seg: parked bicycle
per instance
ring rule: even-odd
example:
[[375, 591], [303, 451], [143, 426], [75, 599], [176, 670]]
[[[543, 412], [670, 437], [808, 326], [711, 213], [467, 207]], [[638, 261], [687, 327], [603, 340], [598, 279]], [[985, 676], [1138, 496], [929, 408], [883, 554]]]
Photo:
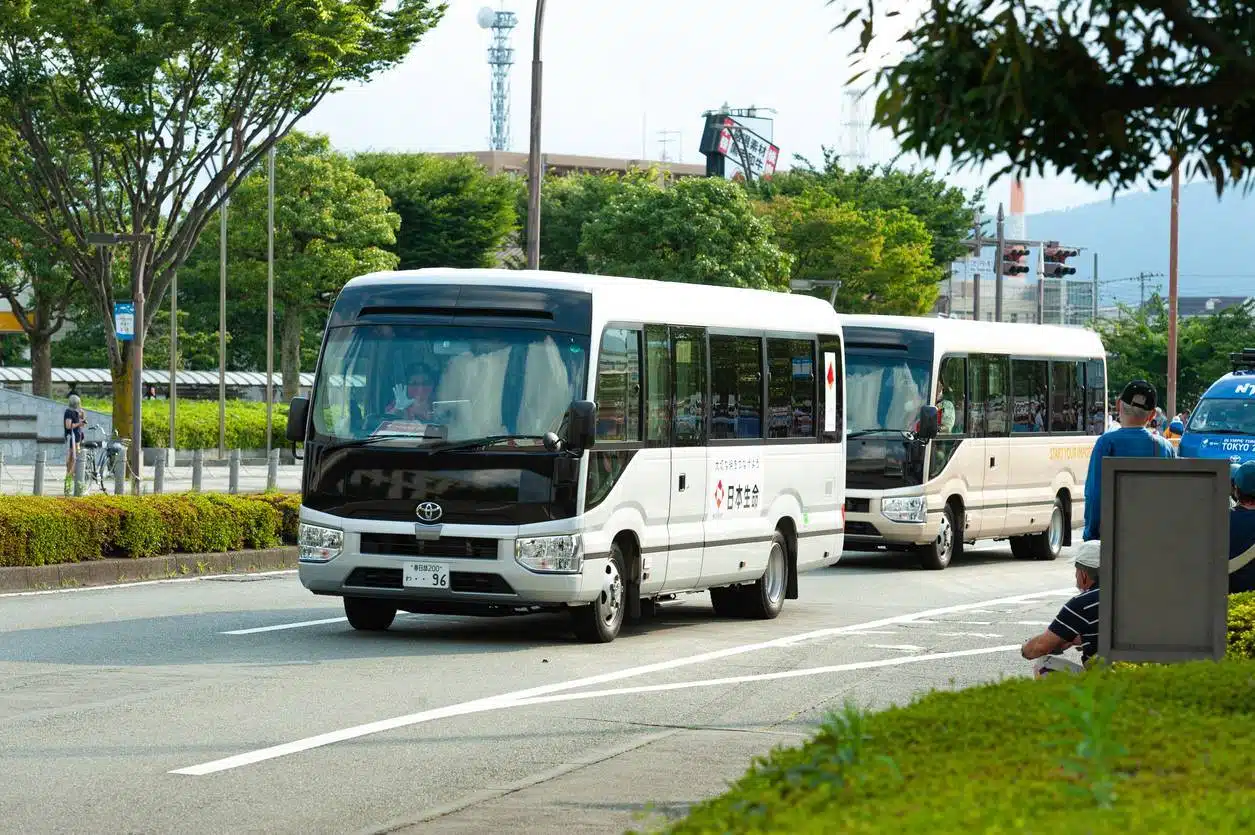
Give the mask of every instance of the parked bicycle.
[[[104, 428], [96, 423], [86, 428], [87, 438], [81, 445], [85, 453], [84, 466], [85, 492], [90, 492], [92, 483], [98, 485], [102, 492], [110, 493], [106, 479], [112, 479], [119, 458], [125, 460], [128, 448], [126, 440], [120, 439], [115, 429], [112, 439], [107, 440]], [[90, 437], [93, 432], [101, 437], [97, 440]]]

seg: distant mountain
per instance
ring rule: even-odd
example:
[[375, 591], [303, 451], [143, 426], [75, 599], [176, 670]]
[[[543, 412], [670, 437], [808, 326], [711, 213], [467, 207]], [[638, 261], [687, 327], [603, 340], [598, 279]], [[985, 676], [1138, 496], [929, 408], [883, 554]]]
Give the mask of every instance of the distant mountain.
[[[1092, 278], [1094, 250], [1099, 253], [1100, 297], [1104, 306], [1120, 301], [1136, 304], [1140, 291], [1138, 281], [1111, 281], [1135, 276], [1141, 271], [1164, 274], [1147, 282], [1147, 294], [1160, 287], [1166, 294], [1169, 259], [1170, 189], [1166, 186], [1155, 192], [1130, 194], [1061, 211], [1027, 215], [1026, 232], [1029, 239], [1058, 240], [1064, 244], [1085, 248], [1081, 255], [1070, 262], [1077, 270], [1073, 278]], [[1181, 187], [1179, 214], [1179, 279], [1181, 296], [1255, 296], [1255, 195], [1244, 197], [1239, 189], [1218, 200], [1211, 183], [1195, 183]]]

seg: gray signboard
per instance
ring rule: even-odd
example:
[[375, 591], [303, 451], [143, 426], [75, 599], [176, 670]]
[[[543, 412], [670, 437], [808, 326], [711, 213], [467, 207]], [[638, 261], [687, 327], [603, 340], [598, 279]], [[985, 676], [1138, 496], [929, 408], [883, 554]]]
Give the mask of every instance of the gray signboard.
[[1103, 462], [1102, 479], [1099, 656], [1109, 661], [1166, 662], [1223, 658], [1226, 647], [1228, 528], [1230, 473], [1227, 459], [1106, 458]]

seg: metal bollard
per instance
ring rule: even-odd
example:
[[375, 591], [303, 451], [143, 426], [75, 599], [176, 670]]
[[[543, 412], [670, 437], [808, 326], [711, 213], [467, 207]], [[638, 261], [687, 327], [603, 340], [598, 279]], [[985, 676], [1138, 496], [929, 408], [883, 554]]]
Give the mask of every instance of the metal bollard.
[[228, 494], [236, 494], [239, 492], [239, 478], [241, 458], [241, 451], [237, 449], [229, 451], [229, 475]]
[[193, 492], [200, 492], [202, 488], [203, 472], [203, 450], [199, 449], [193, 450], [192, 467], [192, 486], [191, 488]]
[[166, 461], [167, 450], [163, 448], [155, 450], [154, 484], [153, 491], [156, 495], [164, 493], [164, 484]]
[[34, 473], [33, 494], [37, 496], [43, 495], [47, 454], [45, 450], [40, 449], [36, 451], [34, 467]]
[[86, 486], [85, 481], [85, 459], [84, 454], [79, 454], [75, 459], [75, 463], [73, 473], [73, 496], [84, 496]]
[[125, 489], [127, 462], [127, 452], [124, 448], [123, 453], [115, 457], [113, 478], [114, 482], [114, 494], [120, 496], [125, 495]]
[[280, 454], [280, 450], [276, 448], [269, 451], [268, 459], [267, 480], [267, 490], [270, 491], [277, 489], [278, 473]]

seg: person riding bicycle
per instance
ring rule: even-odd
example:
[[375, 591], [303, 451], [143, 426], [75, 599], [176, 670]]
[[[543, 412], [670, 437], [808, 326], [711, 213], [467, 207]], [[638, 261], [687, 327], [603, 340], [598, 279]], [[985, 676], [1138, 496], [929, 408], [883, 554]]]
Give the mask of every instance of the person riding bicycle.
[[81, 400], [77, 394], [71, 394], [68, 399], [68, 404], [63, 414], [63, 427], [66, 450], [66, 472], [64, 486], [66, 495], [70, 494], [73, 484], [74, 469], [84, 436], [84, 428], [86, 424], [86, 417], [85, 412], [81, 407]]

